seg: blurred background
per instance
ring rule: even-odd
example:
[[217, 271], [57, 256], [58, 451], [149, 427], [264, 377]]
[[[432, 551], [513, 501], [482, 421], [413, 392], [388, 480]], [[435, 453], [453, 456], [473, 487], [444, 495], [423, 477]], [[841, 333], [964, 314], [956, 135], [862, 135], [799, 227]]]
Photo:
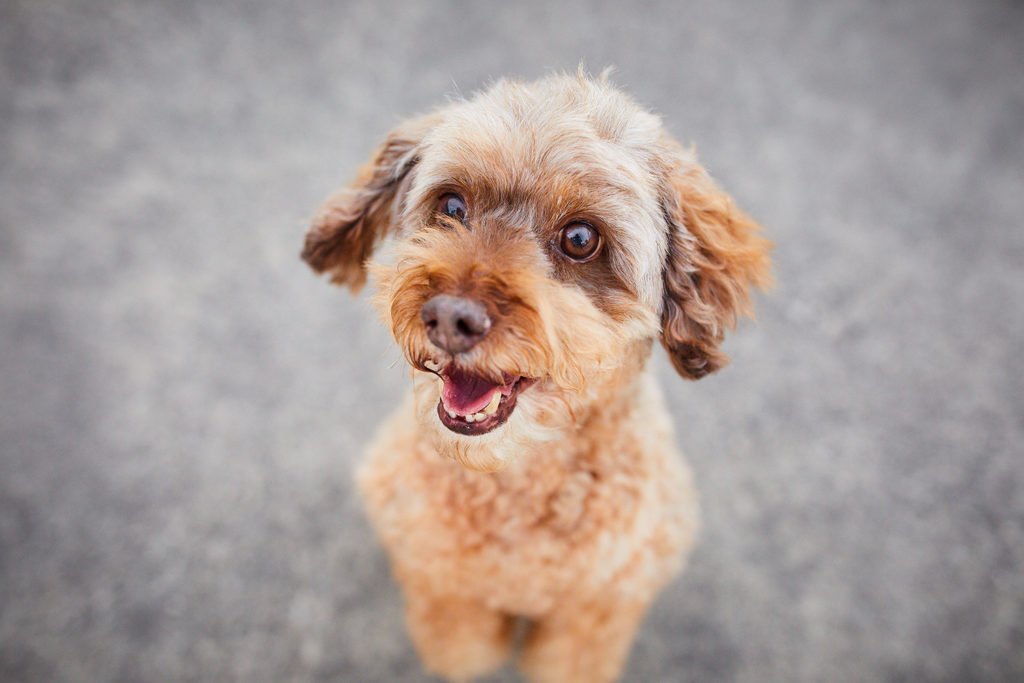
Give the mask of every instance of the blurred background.
[[626, 681], [1024, 681], [1024, 181], [1024, 5], [1006, 0], [889, 2], [396, 3], [142, 2], [3, 0], [0, 17], [0, 681], [424, 681], [403, 626], [399, 595], [353, 492], [349, 470], [409, 379], [367, 302], [317, 280], [297, 258], [306, 219], [399, 120], [504, 76], [533, 78], [555, 70], [617, 66], [615, 81], [659, 113], [679, 139], [696, 142], [709, 169], [774, 238], [778, 289], [759, 300], [759, 323], [743, 325], [726, 345], [734, 364], [699, 383], [683, 383], [656, 354], [682, 446], [696, 469], [706, 525], [689, 572], [662, 595], [637, 638]]

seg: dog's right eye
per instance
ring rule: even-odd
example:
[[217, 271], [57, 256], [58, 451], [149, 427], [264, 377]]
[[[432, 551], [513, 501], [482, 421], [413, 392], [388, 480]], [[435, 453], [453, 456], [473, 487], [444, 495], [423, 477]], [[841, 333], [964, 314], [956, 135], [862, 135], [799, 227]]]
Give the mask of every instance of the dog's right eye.
[[456, 219], [461, 222], [465, 222], [467, 211], [467, 207], [465, 201], [458, 194], [452, 193], [446, 193], [439, 198], [438, 205], [438, 211], [443, 214]]

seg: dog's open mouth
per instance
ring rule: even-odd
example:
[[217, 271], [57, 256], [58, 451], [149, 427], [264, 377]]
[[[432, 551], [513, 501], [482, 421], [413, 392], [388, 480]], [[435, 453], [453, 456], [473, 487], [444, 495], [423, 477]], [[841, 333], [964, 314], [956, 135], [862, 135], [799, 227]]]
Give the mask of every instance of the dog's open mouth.
[[453, 366], [449, 366], [435, 372], [444, 381], [437, 410], [440, 421], [449, 429], [462, 435], [481, 435], [489, 432], [506, 422], [514, 410], [517, 398], [520, 393], [534, 383], [534, 379], [506, 374], [504, 384], [495, 384], [484, 378]]

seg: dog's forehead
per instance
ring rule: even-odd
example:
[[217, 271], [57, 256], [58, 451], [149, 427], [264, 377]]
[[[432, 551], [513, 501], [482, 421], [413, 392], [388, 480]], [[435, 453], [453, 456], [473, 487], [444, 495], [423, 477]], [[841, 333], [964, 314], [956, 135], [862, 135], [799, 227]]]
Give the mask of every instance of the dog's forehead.
[[589, 212], [592, 219], [601, 219], [615, 234], [610, 236], [619, 248], [612, 255], [617, 270], [632, 284], [639, 298], [656, 309], [661, 293], [661, 270], [667, 243], [659, 195], [656, 152], [662, 131], [660, 119], [637, 106], [623, 94], [604, 84], [568, 78], [531, 84], [501, 83], [472, 100], [451, 104], [441, 122], [429, 132], [420, 145], [415, 181], [410, 191], [410, 205], [421, 204], [439, 187], [487, 188], [490, 195], [518, 205], [508, 209], [545, 211], [556, 220], [563, 209]]
[[[525, 85], [503, 82], [472, 100], [450, 105], [440, 123], [427, 134], [420, 147], [420, 171], [426, 182], [445, 175], [466, 175], [478, 183], [488, 180], [502, 189], [528, 189], [533, 185], [567, 175], [642, 195], [650, 189], [652, 154], [662, 127], [658, 118], [644, 111], [618, 91], [595, 83], [567, 79]], [[516, 188], [501, 187], [515, 184]]]

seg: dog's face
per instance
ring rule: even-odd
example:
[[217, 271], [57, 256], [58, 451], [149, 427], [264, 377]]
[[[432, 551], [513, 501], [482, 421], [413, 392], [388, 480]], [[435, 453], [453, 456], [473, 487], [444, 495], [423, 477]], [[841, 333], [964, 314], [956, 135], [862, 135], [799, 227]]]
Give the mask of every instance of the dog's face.
[[696, 379], [722, 366], [727, 360], [718, 348], [727, 328], [749, 309], [749, 288], [768, 283], [767, 246], [753, 223], [714, 185], [692, 155], [667, 136], [658, 120], [603, 80], [553, 76], [531, 84], [501, 82], [472, 100], [458, 102], [395, 129], [355, 182], [327, 200], [307, 235], [303, 256], [317, 272], [329, 272], [335, 282], [358, 288], [365, 281], [367, 260], [385, 235], [396, 238], [387, 254], [371, 266], [378, 286], [376, 302], [410, 364], [420, 372], [416, 391], [418, 416], [448, 453], [482, 470], [500, 466], [512, 446], [566, 432], [583, 423], [595, 405], [604, 405], [642, 368], [653, 339], [660, 337], [680, 375]]

